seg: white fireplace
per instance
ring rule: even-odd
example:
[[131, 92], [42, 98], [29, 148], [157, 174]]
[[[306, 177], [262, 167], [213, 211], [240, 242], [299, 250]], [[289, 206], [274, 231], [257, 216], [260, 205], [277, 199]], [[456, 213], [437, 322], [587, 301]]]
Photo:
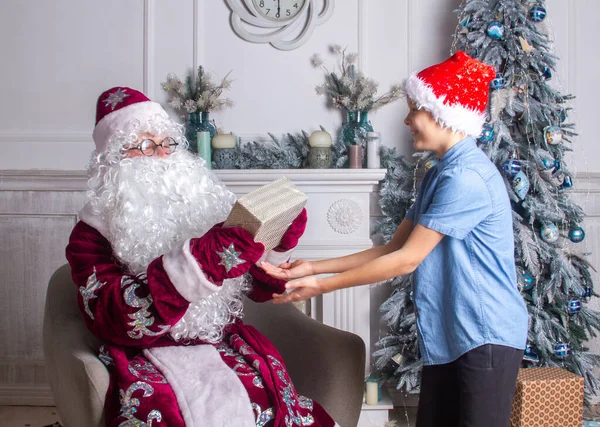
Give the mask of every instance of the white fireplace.
[[[315, 260], [343, 256], [367, 249], [372, 247], [371, 232], [373, 216], [378, 214], [378, 185], [385, 176], [386, 169], [287, 169], [285, 170], [231, 170], [217, 171], [218, 175], [236, 195], [240, 196], [282, 176], [286, 176], [301, 190], [308, 194], [307, 210], [308, 214], [308, 223], [306, 231], [293, 255], [293, 259], [302, 259]], [[371, 366], [372, 343], [379, 337], [371, 337], [371, 331], [379, 329], [380, 313], [372, 308], [370, 286], [360, 286], [329, 293], [311, 300], [307, 308], [308, 313], [312, 318], [330, 326], [357, 334], [363, 339], [366, 347], [365, 376], [370, 372]], [[384, 391], [383, 399], [376, 405], [363, 405], [358, 427], [382, 426], [388, 419], [388, 411], [393, 409], [392, 401]]]
[[[245, 194], [284, 175], [308, 196], [307, 208], [308, 216], [307, 229], [293, 255], [294, 260], [301, 258], [311, 260], [343, 256], [370, 248], [373, 244], [370, 237], [372, 212], [377, 208], [374, 195], [380, 182], [385, 177], [385, 169], [282, 169], [278, 170], [226, 170], [216, 171], [218, 175], [237, 196]], [[359, 335], [365, 343], [367, 354], [365, 372], [370, 370], [371, 339], [370, 335], [372, 316], [377, 323], [379, 316], [370, 312], [370, 291], [368, 285], [336, 291], [313, 299], [308, 306], [308, 313], [311, 317], [328, 325]]]

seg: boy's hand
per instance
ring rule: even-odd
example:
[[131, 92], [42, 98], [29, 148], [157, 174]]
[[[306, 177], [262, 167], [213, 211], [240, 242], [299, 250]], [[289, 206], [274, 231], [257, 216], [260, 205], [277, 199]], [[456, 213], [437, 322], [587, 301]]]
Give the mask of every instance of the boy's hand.
[[269, 275], [275, 278], [288, 281], [294, 279], [310, 276], [314, 274], [314, 270], [311, 261], [297, 260], [292, 263], [283, 263], [278, 267], [266, 262], [261, 262], [260, 265]]
[[323, 288], [321, 280], [317, 277], [313, 276], [310, 276], [289, 282], [286, 286], [287, 289], [291, 289], [291, 292], [279, 295], [280, 294], [273, 294], [273, 304], [279, 304], [302, 301], [322, 294], [327, 291]]

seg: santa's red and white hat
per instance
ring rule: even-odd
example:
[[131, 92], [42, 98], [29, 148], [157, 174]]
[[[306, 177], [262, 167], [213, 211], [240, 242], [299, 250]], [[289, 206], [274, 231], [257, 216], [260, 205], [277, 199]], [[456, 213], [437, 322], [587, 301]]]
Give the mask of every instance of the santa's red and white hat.
[[111, 138], [117, 131], [122, 130], [134, 119], [140, 120], [158, 117], [168, 119], [168, 115], [161, 105], [152, 101], [142, 93], [134, 89], [127, 87], [114, 87], [100, 94], [97, 102], [96, 115], [96, 124], [93, 133], [93, 137], [96, 147], [98, 153], [105, 151]]
[[410, 76], [404, 83], [404, 89], [407, 95], [419, 108], [423, 108], [430, 112], [438, 123], [452, 131], [474, 136], [479, 136], [486, 119], [486, 110], [490, 82], [495, 78], [496, 72], [494, 67], [472, 58], [464, 52], [459, 51], [445, 61], [427, 68]]

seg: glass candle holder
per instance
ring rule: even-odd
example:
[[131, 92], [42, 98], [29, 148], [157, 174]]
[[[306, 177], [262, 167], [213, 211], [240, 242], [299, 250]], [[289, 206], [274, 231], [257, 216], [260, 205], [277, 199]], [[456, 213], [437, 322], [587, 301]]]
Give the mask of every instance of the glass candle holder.
[[333, 158], [332, 151], [331, 147], [311, 147], [309, 153], [308, 159], [308, 163], [310, 168], [319, 169], [328, 168], [331, 166]]
[[235, 166], [237, 158], [237, 150], [234, 148], [213, 148], [213, 160], [217, 169], [235, 169]]

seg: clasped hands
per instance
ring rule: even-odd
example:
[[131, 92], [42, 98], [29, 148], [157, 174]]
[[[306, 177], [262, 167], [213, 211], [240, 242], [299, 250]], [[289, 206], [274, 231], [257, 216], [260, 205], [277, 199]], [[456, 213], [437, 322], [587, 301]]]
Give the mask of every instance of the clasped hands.
[[324, 286], [322, 280], [314, 275], [314, 270], [311, 262], [303, 260], [297, 260], [292, 263], [284, 263], [277, 267], [267, 262], [260, 262], [261, 267], [271, 276], [288, 282], [285, 286], [287, 290], [291, 290], [290, 292], [282, 294], [273, 293], [273, 303], [278, 304], [301, 301], [327, 292]]

